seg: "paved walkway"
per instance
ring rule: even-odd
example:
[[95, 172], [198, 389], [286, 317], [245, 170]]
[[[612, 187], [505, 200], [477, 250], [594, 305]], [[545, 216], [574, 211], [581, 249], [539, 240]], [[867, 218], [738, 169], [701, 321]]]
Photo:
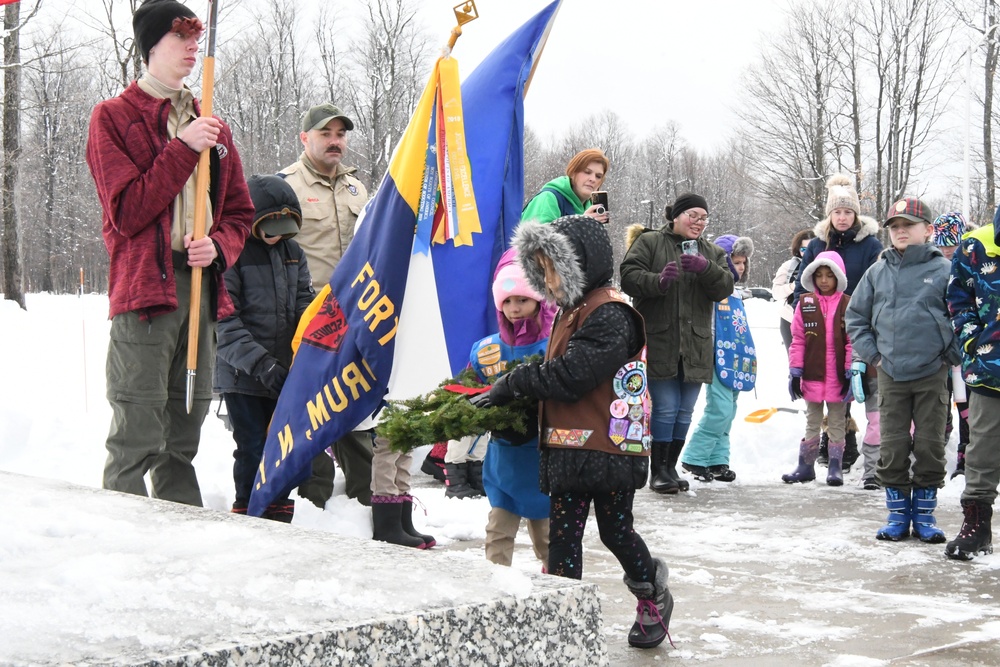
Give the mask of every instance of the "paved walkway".
[[[879, 542], [873, 538], [885, 515], [882, 495], [847, 486], [836, 489], [823, 485], [727, 484], [695, 484], [692, 493], [671, 497], [640, 490], [635, 504], [636, 524], [654, 555], [665, 559], [671, 569], [670, 583], [676, 602], [670, 629], [676, 648], [665, 645], [649, 652], [630, 648], [624, 638], [634, 618], [634, 601], [623, 586], [619, 564], [600, 543], [593, 517], [587, 527], [584, 580], [600, 584], [610, 666], [667, 664], [867, 667], [877, 665], [1000, 666], [1000, 553], [965, 564], [945, 559], [942, 545], [928, 545], [913, 539], [898, 543]], [[950, 539], [962, 521], [957, 502], [946, 497], [937, 515]], [[521, 530], [514, 566], [532, 567], [530, 548]], [[460, 542], [446, 548], [482, 550], [482, 542]]]

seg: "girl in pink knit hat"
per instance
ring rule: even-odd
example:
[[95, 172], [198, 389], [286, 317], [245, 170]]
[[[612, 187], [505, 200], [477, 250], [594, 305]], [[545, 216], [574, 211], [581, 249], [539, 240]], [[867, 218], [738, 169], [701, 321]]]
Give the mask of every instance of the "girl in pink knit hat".
[[[537, 415], [529, 415], [526, 420], [529, 426], [529, 434], [496, 431], [491, 433], [482, 470], [482, 483], [491, 506], [486, 532], [485, 550], [487, 559], [495, 563], [508, 566], [512, 563], [515, 539], [522, 518], [526, 519], [535, 555], [545, 567], [548, 559], [549, 497], [540, 491]], [[512, 362], [534, 355], [544, 355], [556, 309], [529, 286], [516, 259], [516, 250], [510, 249], [502, 255], [495, 273], [492, 292], [496, 308], [499, 332], [473, 344], [469, 361], [483, 382], [492, 383], [507, 372]]]

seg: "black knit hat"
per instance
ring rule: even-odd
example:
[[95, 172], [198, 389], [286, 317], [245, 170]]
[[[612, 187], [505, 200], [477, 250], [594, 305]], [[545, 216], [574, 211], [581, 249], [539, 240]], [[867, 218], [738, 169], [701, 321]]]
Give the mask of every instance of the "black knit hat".
[[133, 28], [135, 40], [142, 57], [143, 62], [148, 63], [150, 49], [158, 43], [162, 37], [170, 31], [174, 20], [178, 18], [197, 18], [195, 13], [183, 4], [174, 0], [146, 0], [135, 12], [133, 19]]
[[665, 210], [665, 217], [669, 223], [671, 222], [687, 210], [694, 208], [701, 208], [708, 212], [708, 207], [707, 200], [703, 197], [699, 195], [691, 193], [687, 193], [679, 196], [672, 205], [668, 205]]

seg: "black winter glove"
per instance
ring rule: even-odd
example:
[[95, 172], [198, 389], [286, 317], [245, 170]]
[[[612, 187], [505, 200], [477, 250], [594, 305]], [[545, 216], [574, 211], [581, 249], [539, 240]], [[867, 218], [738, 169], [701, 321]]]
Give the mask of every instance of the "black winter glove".
[[509, 387], [509, 382], [510, 374], [499, 377], [495, 382], [487, 391], [471, 398], [470, 402], [475, 408], [498, 407], [506, 405], [516, 398], [513, 392]]
[[282, 388], [287, 378], [288, 370], [281, 365], [277, 360], [269, 357], [261, 365], [263, 369], [257, 377], [267, 390], [275, 394], [280, 394]]
[[538, 415], [537, 410], [531, 410], [525, 414], [526, 433], [522, 433], [513, 429], [498, 429], [492, 431], [493, 437], [506, 441], [510, 446], [520, 446], [535, 439], [538, 435]]
[[469, 402], [473, 407], [481, 409], [491, 407], [493, 406], [491, 394], [492, 387], [484, 392], [470, 397]]

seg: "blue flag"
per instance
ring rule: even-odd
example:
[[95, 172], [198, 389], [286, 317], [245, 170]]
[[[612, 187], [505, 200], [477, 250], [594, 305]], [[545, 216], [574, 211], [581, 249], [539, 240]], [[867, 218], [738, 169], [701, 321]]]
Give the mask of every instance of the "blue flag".
[[[523, 94], [561, 0], [556, 0], [513, 33], [484, 60], [460, 87], [465, 123], [463, 145], [455, 152], [467, 154], [468, 166], [441, 161], [440, 152], [428, 150], [436, 136], [430, 129], [441, 120], [441, 99], [448, 100], [447, 86], [441, 86], [439, 61], [376, 194], [361, 213], [356, 236], [300, 327], [301, 342], [275, 410], [248, 509], [250, 515], [260, 516], [272, 501], [299, 484], [308, 474], [313, 458], [380, 408], [387, 394], [410, 396], [430, 389], [465, 366], [472, 343], [497, 330], [490, 286], [492, 272], [519, 220], [523, 197]], [[430, 187], [449, 193], [470, 170], [478, 221], [472, 233], [440, 234], [451, 240], [430, 245], [429, 256], [414, 251], [418, 220], [425, 218]], [[440, 223], [458, 231], [463, 224], [439, 211]], [[429, 165], [430, 154], [438, 155], [438, 165]], [[459, 210], [446, 199], [444, 209]], [[442, 163], [433, 178], [424, 177]], [[444, 181], [446, 171], [456, 182]]]

